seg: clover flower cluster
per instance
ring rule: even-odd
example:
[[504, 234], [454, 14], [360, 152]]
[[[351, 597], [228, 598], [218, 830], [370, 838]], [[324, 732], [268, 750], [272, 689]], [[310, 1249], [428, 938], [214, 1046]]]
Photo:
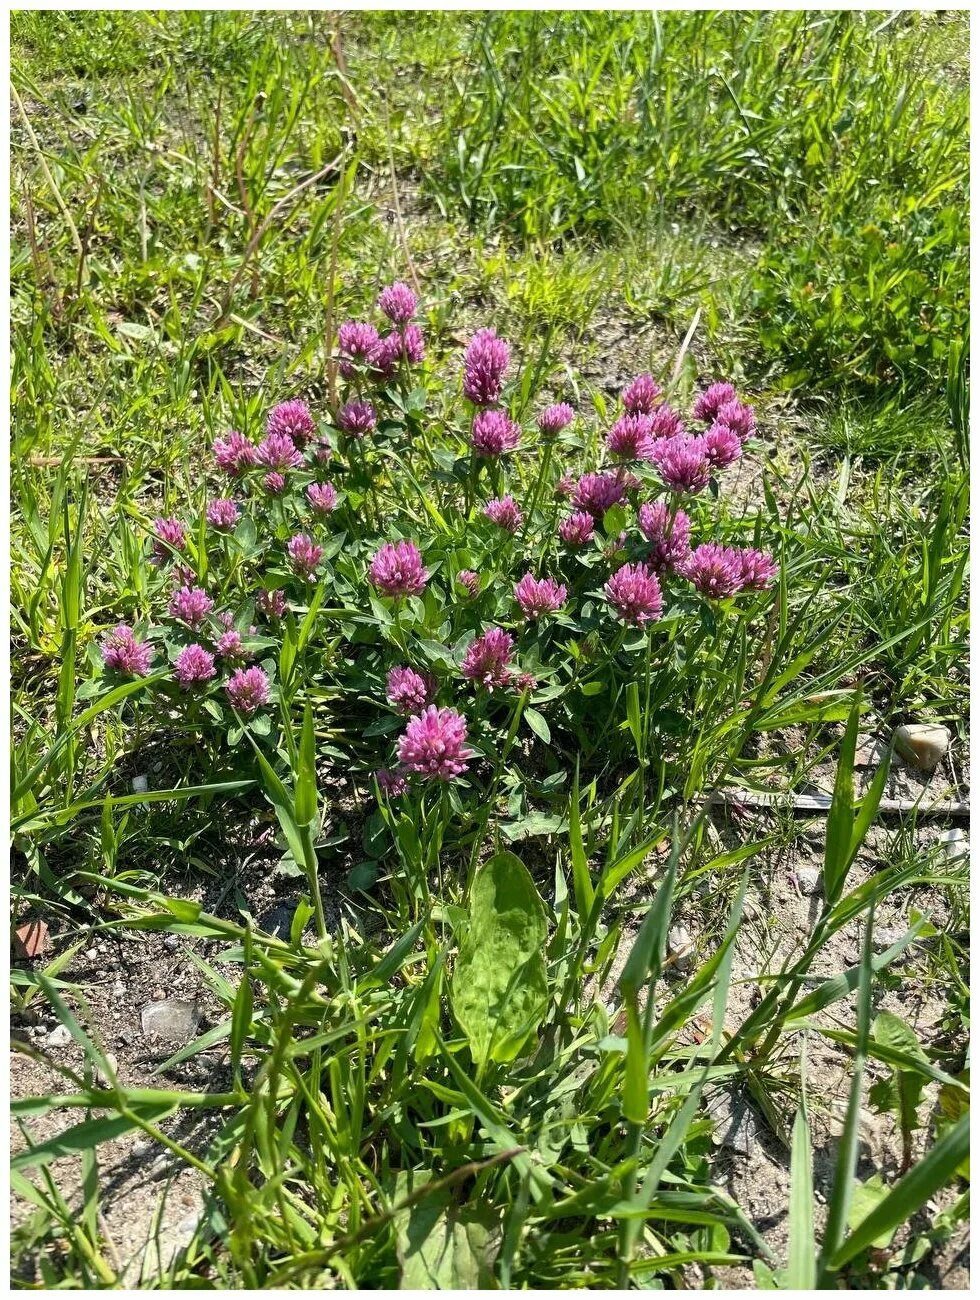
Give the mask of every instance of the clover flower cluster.
[[[202, 519], [154, 518], [148, 548], [170, 621], [171, 688], [188, 701], [187, 717], [203, 720], [205, 711], [192, 702], [222, 698], [240, 719], [253, 719], [272, 699], [271, 667], [253, 662], [292, 603], [301, 619], [334, 580], [359, 585], [359, 599], [378, 613], [377, 595], [395, 602], [386, 638], [399, 646], [398, 662], [370, 660], [378, 697], [405, 721], [391, 760], [373, 775], [388, 800], [406, 794], [414, 780], [448, 782], [462, 777], [476, 757], [464, 711], [497, 709], [499, 694], [537, 691], [533, 667], [583, 607], [627, 628], [648, 629], [680, 595], [719, 603], [772, 585], [779, 567], [767, 552], [722, 544], [710, 535], [701, 494], [742, 457], [756, 417], [728, 382], [711, 384], [682, 416], [650, 374], [640, 374], [623, 389], [620, 408], [590, 444], [599, 448], [598, 461], [549, 467], [582, 441], [559, 437], [578, 417], [569, 402], [553, 402], [539, 411], [531, 475], [512, 475], [523, 432], [504, 405], [511, 347], [491, 329], [478, 330], [464, 351], [462, 390], [471, 412], [469, 446], [452, 471], [466, 487], [464, 518], [453, 518], [444, 493], [429, 513], [449, 512], [442, 546], [426, 553], [405, 533], [412, 513], [389, 521], [370, 497], [378, 444], [402, 432], [407, 444], [422, 431], [406, 416], [407, 368], [425, 355], [415, 292], [399, 281], [383, 289], [376, 300], [387, 334], [365, 321], [346, 321], [338, 331], [339, 368], [348, 390], [321, 424], [304, 401], [294, 398], [272, 408], [258, 437], [231, 430], [213, 443], [213, 469], [230, 486], [208, 499]], [[148, 676], [154, 659], [154, 632], [143, 639], [122, 622], [103, 636], [100, 648], [106, 670], [126, 677]], [[447, 640], [456, 607], [456, 660], [430, 654], [433, 635]], [[232, 614], [222, 564], [246, 590], [250, 603]], [[517, 572], [502, 591], [492, 577], [498, 558]], [[451, 696], [452, 677], [471, 703], [461, 707]], [[363, 550], [363, 522], [376, 530], [374, 545]], [[522, 555], [528, 534], [543, 541]], [[264, 632], [248, 626], [253, 607]], [[440, 663], [439, 676], [415, 665]], [[413, 649], [415, 619], [425, 627]], [[402, 601], [425, 595], [424, 601], [404, 609]]]
[[[406, 284], [397, 282], [381, 290], [377, 302], [378, 308], [394, 328], [382, 336], [371, 323], [351, 320], [343, 323], [337, 332], [340, 356], [339, 371], [347, 379], [388, 380], [394, 376], [400, 365], [419, 365], [425, 358], [425, 342], [422, 330], [414, 321], [418, 306], [416, 296]], [[369, 431], [360, 427], [361, 419], [355, 415], [353, 428], [346, 430], [357, 437]]]

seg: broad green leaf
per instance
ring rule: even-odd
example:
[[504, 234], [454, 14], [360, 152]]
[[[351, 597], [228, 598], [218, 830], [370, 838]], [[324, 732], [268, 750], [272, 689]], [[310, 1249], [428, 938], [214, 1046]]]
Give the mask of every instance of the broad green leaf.
[[529, 705], [524, 708], [523, 716], [532, 731], [548, 745], [551, 741], [551, 733], [546, 719], [535, 709]]
[[[447, 1188], [423, 1196], [413, 1204], [396, 1210], [394, 1220], [402, 1290], [466, 1290], [487, 1289], [493, 1286], [492, 1267], [495, 1250], [491, 1234], [492, 1220], [488, 1213], [456, 1207]], [[403, 1172], [398, 1175], [395, 1198], [400, 1202], [423, 1191], [431, 1176], [428, 1172], [412, 1174]]]
[[547, 1002], [547, 981], [543, 954], [547, 935], [546, 912], [529, 873], [516, 855], [503, 851], [490, 860], [475, 877], [470, 900], [468, 931], [455, 966], [451, 989], [453, 1012], [467, 1037], [474, 1059], [481, 1068], [488, 1060], [507, 1061], [516, 1057], [543, 1013]]

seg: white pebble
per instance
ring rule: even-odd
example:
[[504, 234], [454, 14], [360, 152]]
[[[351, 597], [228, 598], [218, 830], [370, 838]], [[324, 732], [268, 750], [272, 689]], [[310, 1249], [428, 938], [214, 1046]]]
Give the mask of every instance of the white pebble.
[[694, 954], [694, 945], [688, 930], [681, 924], [670, 929], [668, 936], [668, 954], [674, 967], [679, 970], [684, 970], [689, 966]]
[[959, 828], [943, 830], [939, 836], [939, 842], [943, 845], [947, 858], [951, 861], [956, 861], [969, 856], [969, 843], [965, 832]]
[[802, 866], [796, 873], [799, 888], [801, 893], [807, 897], [819, 892], [821, 880], [821, 873], [815, 868], [808, 866]]
[[904, 724], [895, 729], [895, 746], [902, 757], [922, 771], [931, 772], [937, 767], [947, 752], [950, 744], [950, 732], [946, 727], [936, 724]]

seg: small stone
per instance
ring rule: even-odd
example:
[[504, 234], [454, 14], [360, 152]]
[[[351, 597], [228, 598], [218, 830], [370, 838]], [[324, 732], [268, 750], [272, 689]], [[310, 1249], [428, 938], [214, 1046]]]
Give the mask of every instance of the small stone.
[[131, 783], [131, 788], [134, 793], [142, 793], [148, 791], [148, 778], [144, 773], [133, 777]]
[[43, 954], [48, 948], [49, 933], [47, 924], [43, 920], [37, 919], [25, 923], [17, 928], [14, 939], [14, 946], [15, 956], [19, 959], [29, 959]]
[[901, 940], [906, 933], [906, 929], [893, 926], [882, 926], [876, 928], [872, 936], [872, 945], [876, 952], [883, 952]]
[[173, 999], [145, 1005], [141, 1013], [141, 1023], [144, 1035], [149, 1038], [177, 1045], [189, 1042], [196, 1032], [201, 1018], [201, 1010], [196, 1002]]
[[58, 1048], [66, 1046], [72, 1041], [72, 1036], [68, 1028], [63, 1025], [59, 1024], [47, 1035], [46, 1042], [48, 1047]]
[[708, 1113], [714, 1123], [712, 1141], [717, 1145], [744, 1156], [749, 1156], [758, 1137], [759, 1126], [754, 1112], [744, 1098], [719, 1089], [708, 1103]]
[[939, 841], [943, 846], [947, 858], [952, 862], [969, 857], [969, 843], [965, 832], [960, 828], [953, 828], [942, 831], [939, 836]]
[[682, 924], [672, 928], [668, 934], [668, 956], [675, 968], [680, 971], [686, 970], [690, 964], [694, 954], [694, 944], [688, 931]]
[[85, 950], [84, 955], [87, 960], [92, 961], [96, 961], [98, 958], [98, 950], [94, 945]]
[[811, 896], [819, 892], [821, 885], [821, 872], [811, 866], [802, 866], [795, 872], [800, 892], [806, 896]]
[[157, 987], [152, 990], [151, 995], [151, 1000], [157, 1002], [164, 1000], [166, 996], [165, 991], [161, 988]]
[[936, 724], [904, 724], [896, 728], [894, 735], [896, 748], [901, 756], [920, 770], [927, 772], [933, 772], [948, 751], [950, 740], [950, 732], [946, 727]]
[[163, 945], [166, 950], [173, 951], [179, 947], [180, 941], [179, 936], [172, 934], [167, 934], [163, 940]]
[[123, 997], [126, 991], [126, 985], [121, 981], [116, 981], [111, 988], [111, 996], [114, 998], [119, 998]]

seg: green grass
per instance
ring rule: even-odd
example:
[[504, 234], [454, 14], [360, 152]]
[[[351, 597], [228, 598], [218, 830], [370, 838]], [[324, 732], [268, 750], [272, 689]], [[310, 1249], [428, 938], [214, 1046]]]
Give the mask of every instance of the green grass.
[[[36, 13], [12, 18], [12, 828], [16, 914], [48, 916], [69, 956], [92, 925], [192, 939], [221, 1015], [183, 1057], [223, 1044], [228, 1074], [216, 1088], [122, 1087], [83, 1015], [85, 986], [60, 950], [45, 971], [17, 966], [14, 1012], [46, 1004], [71, 1031], [85, 1064], [53, 1094], [16, 1103], [19, 1120], [56, 1113], [64, 1132], [17, 1155], [14, 1187], [34, 1208], [13, 1239], [18, 1277], [58, 1288], [117, 1287], [119, 1275], [98, 1211], [105, 1139], [138, 1130], [200, 1172], [209, 1190], [204, 1223], [166, 1281], [176, 1287], [712, 1287], [922, 1284], [967, 1211], [967, 870], [926, 845], [915, 819], [868, 843], [886, 772], [865, 796], [854, 789], [855, 730], [935, 719], [967, 741], [966, 21], [962, 14], [704, 13]], [[418, 535], [429, 564], [481, 571], [480, 621], [505, 620], [519, 560], [463, 502], [467, 479], [458, 374], [461, 342], [489, 323], [514, 344], [514, 404], [524, 416], [563, 396], [582, 413], [543, 475], [594, 461], [624, 379], [650, 368], [681, 407], [713, 378], [729, 375], [756, 403], [761, 434], [732, 488], [692, 509], [697, 527], [733, 545], [768, 545], [783, 566], [776, 592], [723, 617], [691, 600], [653, 641], [614, 643], [598, 597], [607, 569], [571, 569], [577, 619], [534, 638], [539, 693], [486, 704], [472, 728], [492, 775], [459, 790], [378, 803], [368, 777], [396, 733], [379, 701], [384, 671], [409, 643], [446, 684], [470, 616], [435, 594], [394, 618], [362, 591], [362, 569], [382, 536]], [[336, 391], [331, 342], [339, 320], [368, 313], [380, 285], [418, 277], [428, 351], [418, 397], [401, 390], [385, 437], [349, 470], [329, 579], [264, 650], [277, 691], [265, 731], [182, 717], [160, 678], [114, 689], [101, 675], [97, 639], [118, 621], [159, 625], [166, 578], [146, 560], [150, 521], [171, 512], [191, 521], [215, 490], [207, 449], [231, 426], [257, 439], [270, 406], [299, 394], [328, 422]], [[765, 932], [763, 884], [795, 850], [795, 822], [725, 823], [701, 805], [717, 784], [801, 787], [830, 759], [838, 783], [822, 852], [823, 891], [793, 954], [745, 975], [744, 935]], [[704, 1094], [719, 1083], [745, 1089], [791, 1169], [788, 1251], [772, 1248], [755, 1214], [724, 1190]], [[179, 894], [190, 880], [237, 875], [257, 819], [278, 829], [273, 852], [305, 897], [289, 939], [269, 938], [243, 913], [212, 915]], [[271, 510], [254, 537], [198, 560], [231, 603], [291, 531]], [[860, 1110], [878, 1103], [896, 1140], [917, 1142], [918, 1162], [856, 1182]], [[830, 1043], [852, 1071], [853, 1089], [829, 1179], [815, 1051]], [[505, 480], [530, 517], [526, 544], [539, 559], [555, 519], [530, 437]], [[881, 1017], [880, 1000], [924, 987], [940, 1009], [938, 1028], [919, 1044]], [[468, 995], [482, 979], [519, 993], [498, 1040]], [[63, 1150], [83, 1152], [86, 1179], [79, 1213], [50, 1166]], [[667, 934], [680, 917], [697, 928], [694, 964], [677, 976]], [[876, 950], [874, 919], [890, 909], [905, 917], [900, 939]], [[184, 1144], [179, 1119], [213, 1116], [207, 1147]], [[338, 772], [364, 787], [355, 813], [330, 794]], [[842, 961], [838, 944], [861, 928], [860, 956]], [[159, 761], [149, 793], [129, 782]]]

